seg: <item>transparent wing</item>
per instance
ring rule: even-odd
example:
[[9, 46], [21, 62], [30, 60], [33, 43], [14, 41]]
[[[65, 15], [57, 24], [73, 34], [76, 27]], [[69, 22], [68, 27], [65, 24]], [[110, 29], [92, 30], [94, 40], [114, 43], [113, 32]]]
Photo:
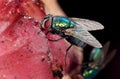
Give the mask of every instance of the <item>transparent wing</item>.
[[76, 24], [74, 28], [66, 29], [65, 32], [66, 35], [70, 35], [79, 39], [89, 45], [93, 46], [94, 47], [101, 48], [102, 46], [99, 41], [86, 30], [81, 26], [77, 24]]
[[75, 22], [81, 26], [85, 29], [89, 31], [96, 30], [100, 30], [104, 29], [104, 26], [100, 23], [99, 22], [87, 19], [77, 18], [69, 18], [71, 19]]
[[101, 65], [101, 68], [104, 68], [106, 65], [107, 64], [113, 59], [115, 55], [117, 50], [115, 49], [111, 51], [113, 52], [111, 52], [108, 54], [107, 55], [110, 45], [110, 41], [109, 41], [105, 44], [104, 44], [103, 48], [100, 50], [102, 51], [101, 54], [102, 54], [100, 59], [98, 59], [102, 61], [98, 63]]
[[110, 46], [110, 41], [107, 41], [104, 45], [102, 49], [102, 50], [104, 53], [104, 59], [107, 54]]

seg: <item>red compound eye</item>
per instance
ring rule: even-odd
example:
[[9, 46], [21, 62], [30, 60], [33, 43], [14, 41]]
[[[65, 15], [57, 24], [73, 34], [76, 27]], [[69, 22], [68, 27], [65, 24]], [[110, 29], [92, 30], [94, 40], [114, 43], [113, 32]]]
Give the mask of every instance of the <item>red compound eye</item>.
[[50, 20], [47, 20], [44, 25], [44, 28], [47, 29], [50, 27]]
[[41, 22], [42, 29], [49, 29], [50, 25], [51, 25], [51, 21], [49, 16], [47, 16], [43, 18]]

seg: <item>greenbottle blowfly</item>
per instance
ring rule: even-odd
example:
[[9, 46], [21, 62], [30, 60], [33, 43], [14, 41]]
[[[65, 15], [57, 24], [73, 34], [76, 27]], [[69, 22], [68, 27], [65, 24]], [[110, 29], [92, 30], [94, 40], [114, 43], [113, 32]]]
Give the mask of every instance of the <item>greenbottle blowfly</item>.
[[[53, 16], [49, 14], [46, 16], [45, 16], [41, 22], [42, 29], [47, 30], [49, 32], [54, 33], [52, 34], [57, 34], [64, 38], [69, 42], [71, 43], [71, 45], [68, 49], [73, 45], [84, 47], [85, 45], [86, 44], [87, 44], [94, 47], [99, 48], [103, 47], [102, 46], [98, 40], [91, 34], [87, 31], [90, 31], [104, 29], [104, 26], [100, 23], [92, 20], [77, 18], [72, 18], [61, 16]], [[49, 23], [49, 24], [47, 27], [46, 24], [48, 21]]]
[[108, 54], [107, 55], [110, 44], [110, 42], [107, 42], [103, 47], [102, 49], [98, 48], [93, 48], [93, 50], [92, 50], [89, 58], [89, 62], [88, 60], [89, 63], [85, 63], [86, 66], [83, 65], [82, 74], [82, 75], [84, 78], [85, 79], [92, 79], [106, 66], [114, 57], [116, 53], [116, 50], [114, 50]]

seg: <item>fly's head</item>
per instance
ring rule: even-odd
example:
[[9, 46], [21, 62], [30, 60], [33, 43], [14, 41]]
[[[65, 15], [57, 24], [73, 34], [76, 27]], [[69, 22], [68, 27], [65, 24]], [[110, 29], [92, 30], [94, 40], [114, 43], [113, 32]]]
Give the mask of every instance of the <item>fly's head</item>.
[[44, 17], [41, 22], [41, 30], [44, 30], [51, 31], [52, 19], [52, 15], [48, 15]]

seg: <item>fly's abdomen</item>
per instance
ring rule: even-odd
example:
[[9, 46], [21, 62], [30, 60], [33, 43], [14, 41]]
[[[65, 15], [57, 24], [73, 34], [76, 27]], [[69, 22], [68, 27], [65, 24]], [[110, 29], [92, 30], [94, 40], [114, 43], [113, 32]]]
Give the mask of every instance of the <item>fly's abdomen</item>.
[[53, 23], [52, 28], [59, 31], [70, 28], [73, 28], [74, 26], [74, 22], [73, 22], [66, 17], [56, 16], [53, 18]]
[[81, 47], [85, 47], [87, 44], [83, 42], [79, 39], [72, 36], [68, 36], [70, 37], [66, 38], [68, 42], [69, 41], [71, 44]]

